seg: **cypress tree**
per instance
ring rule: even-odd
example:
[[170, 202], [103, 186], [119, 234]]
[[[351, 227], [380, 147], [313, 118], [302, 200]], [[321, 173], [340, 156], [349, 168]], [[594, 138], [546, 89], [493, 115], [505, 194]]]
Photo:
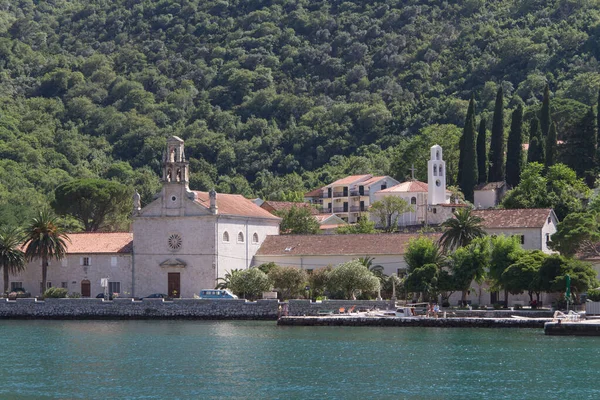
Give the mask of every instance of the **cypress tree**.
[[487, 183], [487, 173], [486, 141], [486, 121], [482, 116], [480, 123], [478, 132], [476, 145], [477, 155], [478, 175], [478, 179], [477, 183]]
[[556, 163], [557, 147], [557, 141], [556, 124], [552, 122], [547, 138], [546, 136], [545, 160], [545, 164], [546, 168], [550, 167]]
[[474, 112], [474, 98], [472, 96], [470, 101], [464, 128], [463, 134], [462, 163], [462, 169], [461, 180], [459, 183], [461, 190], [464, 194], [467, 201], [474, 202], [474, 189], [477, 179], [477, 156], [475, 147], [475, 136], [476, 132]]
[[546, 138], [549, 132], [550, 127], [551, 123], [549, 91], [549, 84], [545, 84], [543, 99], [540, 117], [540, 124], [542, 136], [544, 138]]
[[[597, 129], [600, 129], [600, 87], [599, 89], [597, 107], [597, 125], [596, 123]], [[597, 147], [598, 148], [600, 149], [600, 134], [598, 134], [598, 139], [599, 141]]]
[[489, 153], [489, 167], [488, 180], [492, 182], [505, 181], [504, 158], [505, 149], [504, 138], [504, 115], [503, 94], [502, 87], [499, 88], [497, 93], [493, 119], [490, 148]]
[[545, 160], [544, 148], [541, 135], [541, 130], [539, 125], [539, 121], [535, 116], [531, 122], [530, 129], [530, 135], [529, 146], [527, 160], [528, 163], [534, 162], [538, 162], [543, 164]]
[[467, 126], [467, 122], [473, 117], [474, 119], [474, 96], [472, 95], [470, 99], [465, 122], [465, 127], [461, 136], [459, 140], [459, 156], [458, 169], [457, 180], [459, 187], [461, 183], [463, 178], [463, 169], [465, 152], [464, 149], [464, 142], [465, 130]]
[[575, 171], [578, 177], [585, 178], [587, 185], [592, 187], [594, 182], [594, 174], [597, 144], [596, 117], [593, 107], [589, 107], [591, 108], [577, 125], [572, 138], [567, 143], [567, 165]]
[[523, 161], [522, 135], [523, 113], [523, 108], [520, 103], [515, 111], [513, 111], [510, 131], [509, 134], [507, 148], [506, 175], [506, 181], [509, 186], [514, 188], [519, 184]]

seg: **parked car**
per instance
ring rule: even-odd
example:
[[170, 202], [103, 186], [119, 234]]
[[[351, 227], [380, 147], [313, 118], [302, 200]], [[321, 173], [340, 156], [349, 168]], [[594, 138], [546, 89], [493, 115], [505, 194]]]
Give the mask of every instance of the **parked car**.
[[202, 299], [239, 299], [237, 298], [239, 297], [227, 290], [213, 289], [205, 289], [200, 291], [199, 296]]
[[161, 293], [155, 293], [147, 296], [141, 297], [140, 296], [139, 300], [148, 299], [153, 299], [162, 298], [166, 300], [171, 300], [171, 299], [167, 294]]
[[[97, 295], [96, 298], [102, 298], [103, 300], [104, 296], [104, 293], [101, 293]], [[109, 294], [109, 300], [113, 300], [113, 295], [111, 294]]]
[[12, 288], [7, 294], [8, 299], [9, 299], [13, 300], [17, 298], [27, 298], [31, 297], [31, 293], [27, 292], [24, 288]]

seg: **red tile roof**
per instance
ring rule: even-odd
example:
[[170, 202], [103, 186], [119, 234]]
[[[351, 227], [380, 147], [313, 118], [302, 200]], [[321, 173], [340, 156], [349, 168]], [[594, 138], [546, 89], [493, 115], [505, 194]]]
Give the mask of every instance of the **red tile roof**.
[[[217, 201], [218, 213], [224, 215], [231, 215], [249, 217], [273, 219], [280, 219], [241, 195], [233, 194], [225, 194], [217, 193]], [[208, 209], [210, 208], [209, 192], [193, 191], [196, 196], [195, 202], [200, 205]]]
[[407, 181], [391, 187], [378, 192], [388, 193], [411, 192], [428, 192], [428, 184], [423, 182], [414, 180], [415, 181]]
[[68, 234], [70, 241], [66, 241], [68, 254], [81, 254], [104, 253], [132, 253], [133, 234], [128, 232], [87, 232], [85, 233], [72, 233]]
[[547, 222], [548, 217], [553, 213], [552, 209], [547, 208], [545, 209], [500, 209], [474, 210], [471, 214], [483, 218], [483, 224], [484, 229], [510, 228], [542, 228]]
[[361, 185], [366, 186], [376, 183], [381, 180], [387, 177], [385, 176], [375, 176], [363, 182], [361, 182]]
[[327, 186], [335, 186], [348, 185], [359, 181], [363, 181], [368, 179], [372, 177], [372, 175], [368, 174], [364, 174], [366, 175], [356, 175], [348, 176], [339, 180], [335, 181], [329, 185]]
[[[422, 236], [417, 234], [360, 234], [338, 235], [268, 235], [256, 255], [292, 255], [296, 256], [303, 255], [354, 255], [361, 256], [379, 254], [390, 254], [399, 255], [404, 253], [410, 239]], [[428, 234], [435, 240], [439, 240], [440, 234]]]
[[279, 211], [289, 211], [292, 207], [303, 208], [307, 208], [310, 210], [311, 214], [315, 215], [319, 214], [319, 211], [309, 203], [297, 202], [272, 201], [264, 201], [260, 207], [270, 212]]
[[323, 188], [317, 188], [304, 194], [304, 197], [322, 197], [323, 193]]

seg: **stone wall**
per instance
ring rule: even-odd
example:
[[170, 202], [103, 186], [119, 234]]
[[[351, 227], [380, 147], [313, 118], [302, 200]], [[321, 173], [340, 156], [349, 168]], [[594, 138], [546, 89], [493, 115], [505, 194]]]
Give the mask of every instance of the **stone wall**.
[[0, 300], [0, 319], [156, 319], [236, 319], [273, 320], [277, 319], [278, 309], [278, 300], [260, 300], [256, 302], [247, 302], [243, 300], [220, 300], [176, 299], [172, 301], [163, 301], [163, 299], [145, 299], [141, 301], [134, 301], [130, 299], [117, 299], [105, 302], [101, 299], [47, 299], [43, 301], [37, 301], [33, 299], [17, 299], [16, 301]]
[[[277, 320], [279, 312], [279, 304], [277, 300], [260, 300], [253, 302], [242, 300], [221, 300], [175, 299], [171, 301], [163, 301], [163, 299], [146, 299], [139, 301], [123, 298], [106, 301], [99, 299], [48, 299], [41, 301], [32, 298], [12, 300], [0, 299], [0, 318], [43, 319], [144, 319], [159, 318], [222, 319], [248, 319]], [[308, 300], [289, 300], [288, 305], [288, 316], [317, 316], [321, 313], [339, 313], [340, 308], [348, 310], [354, 306], [354, 311], [373, 310], [385, 310], [389, 308], [389, 301], [372, 301], [328, 300], [321, 302], [312, 302]], [[514, 315], [538, 318], [549, 318], [553, 315], [551, 311], [529, 310], [514, 311], [506, 310], [456, 310], [446, 313], [449, 318], [471, 317], [492, 318], [509, 318]]]
[[545, 323], [550, 319], [522, 319], [504, 318], [500, 319], [486, 318], [396, 318], [385, 317], [343, 316], [320, 317], [308, 316], [306, 317], [294, 316], [280, 318], [276, 324], [283, 326], [355, 326], [398, 327], [410, 327], [469, 328], [543, 328]]

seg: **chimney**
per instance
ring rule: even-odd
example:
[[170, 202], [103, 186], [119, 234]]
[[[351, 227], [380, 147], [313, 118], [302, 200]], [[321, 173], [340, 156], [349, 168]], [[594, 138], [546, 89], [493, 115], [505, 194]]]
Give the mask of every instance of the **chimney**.
[[209, 192], [210, 204], [210, 210], [212, 214], [218, 214], [217, 198], [217, 194], [215, 190], [214, 189]]

